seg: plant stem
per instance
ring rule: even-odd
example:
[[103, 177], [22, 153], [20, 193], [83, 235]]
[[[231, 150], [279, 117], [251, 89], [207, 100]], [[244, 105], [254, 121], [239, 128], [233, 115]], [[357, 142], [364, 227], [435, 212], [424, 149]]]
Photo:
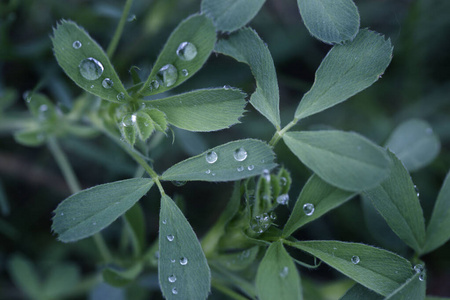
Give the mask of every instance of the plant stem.
[[126, 2], [124, 6], [121, 18], [117, 26], [116, 30], [112, 39], [107, 49], [107, 56], [111, 59], [116, 49], [121, 36], [128, 17], [128, 16], [133, 0], [126, 0]]
[[213, 287], [229, 297], [230, 299], [243, 300], [248, 300], [247, 298], [237, 293], [226, 286], [223, 285], [216, 280], [215, 281], [213, 278], [211, 283]]
[[94, 244], [95, 243], [98, 250], [99, 250], [100, 254], [105, 262], [109, 262], [112, 261], [112, 256], [100, 232], [93, 235]]
[[272, 138], [269, 143], [270, 146], [274, 147], [287, 131], [291, 128], [296, 125], [299, 120], [295, 118], [293, 120], [282, 129], [281, 130], [277, 130]]

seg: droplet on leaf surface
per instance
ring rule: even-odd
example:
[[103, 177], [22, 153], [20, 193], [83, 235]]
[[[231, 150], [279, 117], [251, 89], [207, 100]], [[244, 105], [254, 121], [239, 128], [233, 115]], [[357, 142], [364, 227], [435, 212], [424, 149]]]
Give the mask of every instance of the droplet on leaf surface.
[[360, 262], [360, 258], [357, 256], [352, 256], [351, 261], [353, 264], [358, 264]]
[[158, 79], [159, 79], [163, 86], [168, 87], [174, 85], [178, 77], [178, 71], [175, 66], [171, 64], [167, 64], [160, 69], [157, 74]]
[[309, 203], [307, 203], [303, 205], [303, 209], [304, 213], [308, 216], [311, 216], [314, 212], [315, 208], [313, 204]]
[[176, 51], [177, 56], [181, 59], [187, 61], [189, 61], [195, 58], [197, 54], [197, 48], [192, 43], [188, 42], [182, 42], [179, 46]]
[[78, 49], [81, 48], [82, 44], [81, 42], [77, 40], [78, 41], [74, 41], [72, 45], [74, 49]]
[[107, 89], [109, 89], [114, 85], [113, 81], [109, 78], [105, 78], [102, 82], [102, 86]]
[[102, 64], [97, 60], [91, 57], [85, 59], [80, 62], [79, 67], [80, 72], [82, 76], [86, 79], [91, 81], [94, 80], [98, 79], [102, 74], [104, 70], [104, 68]]
[[209, 152], [208, 152], [205, 157], [207, 162], [211, 164], [215, 163], [217, 161], [218, 157], [217, 153], [213, 151]]
[[235, 150], [233, 155], [236, 161], [244, 161], [247, 157], [248, 156], [247, 151], [243, 148], [242, 147], [240, 148]]

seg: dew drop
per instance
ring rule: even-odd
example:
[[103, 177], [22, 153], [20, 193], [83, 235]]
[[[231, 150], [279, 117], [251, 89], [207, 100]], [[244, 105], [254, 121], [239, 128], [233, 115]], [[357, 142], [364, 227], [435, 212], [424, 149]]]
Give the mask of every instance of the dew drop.
[[165, 87], [169, 87], [175, 84], [176, 81], [178, 77], [178, 71], [175, 66], [172, 65], [172, 64], [168, 64], [164, 66], [158, 71], [157, 76], [159, 80]]
[[422, 273], [424, 270], [424, 266], [422, 264], [418, 264], [414, 266], [414, 271], [417, 273]]
[[166, 237], [168, 241], [172, 242], [174, 240], [174, 236], [172, 235], [167, 235]]
[[182, 257], [181, 259], [180, 257], [180, 264], [182, 265], [186, 265], [188, 263], [188, 259], [186, 257]]
[[276, 220], [277, 216], [275, 212], [271, 211], [273, 212], [270, 212], [269, 216], [271, 220], [274, 220], [272, 221]]
[[63, 213], [59, 214], [62, 216], [65, 214]]
[[174, 259], [169, 260], [172, 262], [170, 263], [175, 263], [177, 261]]
[[314, 213], [315, 209], [314, 205], [310, 203], [307, 203], [303, 205], [303, 209], [304, 213], [308, 216], [310, 216]]
[[82, 44], [81, 42], [77, 40], [78, 41], [74, 41], [72, 45], [74, 49], [78, 49], [81, 48]]
[[132, 123], [136, 123], [137, 118], [136, 114], [132, 114], [131, 117], [131, 119]]
[[39, 106], [38, 118], [41, 120], [46, 120], [48, 116], [48, 106], [45, 104], [43, 104]]
[[197, 48], [192, 43], [186, 42], [182, 42], [178, 47], [176, 51], [177, 56], [181, 59], [187, 61], [189, 61], [195, 58], [197, 54]]
[[263, 169], [263, 176], [266, 181], [267, 182], [269, 183], [271, 179], [270, 173], [269, 170], [265, 169], [264, 171]]
[[125, 96], [123, 92], [119, 92], [121, 93], [118, 93], [116, 97], [117, 99], [117, 100], [121, 101], [124, 100]]
[[252, 171], [254, 169], [254, 165], [250, 165], [246, 168], [250, 171]]
[[229, 85], [225, 85], [224, 84], [223, 89], [227, 90], [231, 89], [231, 86]]
[[244, 167], [242, 166], [238, 167], [237, 170], [238, 172], [242, 172], [244, 169]]
[[360, 258], [357, 256], [352, 256], [351, 261], [353, 264], [358, 264], [360, 262]]
[[288, 274], [289, 272], [289, 268], [287, 266], [283, 267], [283, 268], [279, 274], [281, 278], [285, 278]]
[[419, 197], [420, 193], [418, 187], [415, 185], [414, 184], [414, 189], [416, 193], [417, 197]]
[[210, 175], [214, 176], [217, 174], [213, 173]]
[[425, 273], [421, 273], [419, 276], [419, 280], [421, 281], [424, 281], [425, 279]]
[[289, 199], [289, 195], [287, 194], [281, 194], [283, 195], [279, 195], [276, 200], [277, 202], [278, 203], [282, 205], [288, 205]]
[[211, 170], [209, 169], [205, 171], [206, 174], [210, 174], [211, 172]]
[[172, 283], [176, 282], [177, 279], [175, 275], [172, 275], [168, 277], [168, 281]]
[[186, 77], [187, 75], [188, 77], [189, 73], [187, 69], [182, 69], [181, 72], [182, 75]]
[[114, 82], [109, 78], [105, 78], [102, 82], [102, 86], [106, 89], [110, 89], [114, 84]]
[[96, 86], [93, 85], [91, 85], [90, 88], [92, 89]]
[[158, 89], [160, 85], [158, 81], [156, 80], [152, 80], [150, 84], [150, 88], [153, 89]]
[[83, 77], [88, 80], [95, 80], [99, 78], [102, 74], [104, 70], [104, 68], [102, 64], [97, 60], [91, 57], [85, 59], [80, 62], [79, 67], [80, 72]]
[[218, 157], [217, 153], [213, 151], [209, 152], [208, 152], [205, 157], [207, 162], [211, 164], [215, 163], [217, 161]]
[[247, 151], [243, 148], [242, 147], [240, 148], [235, 150], [233, 155], [236, 161], [244, 161], [247, 157]]
[[280, 182], [282, 186], [286, 186], [287, 184], [287, 179], [285, 177], [281, 177], [280, 180]]
[[162, 224], [166, 225], [167, 224], [167, 220], [162, 220]]
[[174, 295], [178, 294], [178, 291], [176, 287], [172, 288], [172, 294], [174, 294]]
[[98, 224], [95, 222], [93, 222], [92, 225], [94, 225], [94, 226]]
[[184, 186], [187, 182], [188, 181], [172, 181], [172, 185], [173, 184], [178, 187]]

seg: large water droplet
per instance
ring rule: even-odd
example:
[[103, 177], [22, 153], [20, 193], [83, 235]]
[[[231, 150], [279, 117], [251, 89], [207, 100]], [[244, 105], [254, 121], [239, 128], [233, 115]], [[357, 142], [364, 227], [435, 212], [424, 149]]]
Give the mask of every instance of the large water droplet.
[[123, 92], [119, 92], [121, 93], [118, 93], [116, 97], [117, 99], [117, 100], [121, 101], [124, 100], [125, 96]]
[[172, 275], [168, 277], [168, 281], [172, 283], [176, 282], [177, 279], [175, 275]]
[[158, 71], [157, 76], [159, 80], [165, 87], [169, 87], [175, 84], [176, 81], [178, 77], [178, 71], [175, 66], [172, 65], [172, 64], [168, 64], [164, 66]]
[[81, 48], [82, 44], [81, 42], [77, 40], [78, 41], [74, 41], [72, 45], [74, 49], [78, 49]]
[[179, 46], [176, 51], [177, 56], [181, 59], [187, 61], [189, 61], [195, 58], [197, 54], [197, 50], [195, 46], [191, 43], [187, 42], [182, 42]]
[[352, 256], [351, 261], [353, 264], [358, 264], [360, 262], [360, 258], [357, 256]]
[[310, 203], [307, 203], [303, 205], [303, 209], [304, 213], [308, 216], [310, 216], [314, 213], [315, 209], [314, 205]]
[[289, 199], [289, 195], [287, 194], [281, 194], [283, 195], [279, 195], [276, 200], [277, 202], [278, 203], [282, 205], [288, 205]]
[[208, 152], [205, 157], [207, 162], [211, 164], [215, 163], [217, 161], [218, 157], [217, 153], [213, 151], [209, 152]]
[[180, 264], [182, 265], [186, 265], [188, 263], [188, 259], [186, 257], [182, 257], [181, 259], [180, 257]]
[[88, 80], [95, 80], [99, 78], [102, 74], [104, 70], [104, 68], [102, 64], [97, 60], [91, 57], [85, 59], [80, 62], [79, 67], [80, 72], [83, 77]]
[[285, 278], [288, 274], [289, 272], [289, 268], [287, 266], [283, 267], [283, 268], [279, 274], [281, 278]]
[[176, 287], [172, 288], [172, 294], [174, 294], [174, 295], [178, 294], [178, 291]]
[[172, 235], [168, 235], [166, 236], [168, 241], [170, 241], [170, 242], [174, 240], [174, 236]]
[[110, 89], [114, 84], [114, 82], [109, 78], [105, 78], [102, 82], [102, 86], [107, 89]]
[[244, 167], [242, 166], [238, 167], [237, 170], [238, 172], [242, 172], [244, 169]]
[[421, 264], [417, 264], [414, 266], [414, 270], [416, 273], [420, 273], [424, 271], [424, 266]]
[[234, 157], [236, 161], [244, 161], [247, 157], [247, 151], [243, 148], [242, 147], [240, 148], [235, 150], [233, 154]]

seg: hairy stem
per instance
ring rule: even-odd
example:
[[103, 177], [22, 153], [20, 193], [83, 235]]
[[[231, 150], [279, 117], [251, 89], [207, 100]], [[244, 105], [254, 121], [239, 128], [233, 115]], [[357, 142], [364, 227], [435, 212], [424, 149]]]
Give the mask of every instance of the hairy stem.
[[133, 2], [133, 0], [126, 0], [126, 2], [124, 6], [121, 18], [117, 26], [116, 30], [112, 39], [107, 49], [107, 56], [111, 59], [116, 49], [121, 36], [122, 36], [123, 30], [126, 23], [131, 6]]

